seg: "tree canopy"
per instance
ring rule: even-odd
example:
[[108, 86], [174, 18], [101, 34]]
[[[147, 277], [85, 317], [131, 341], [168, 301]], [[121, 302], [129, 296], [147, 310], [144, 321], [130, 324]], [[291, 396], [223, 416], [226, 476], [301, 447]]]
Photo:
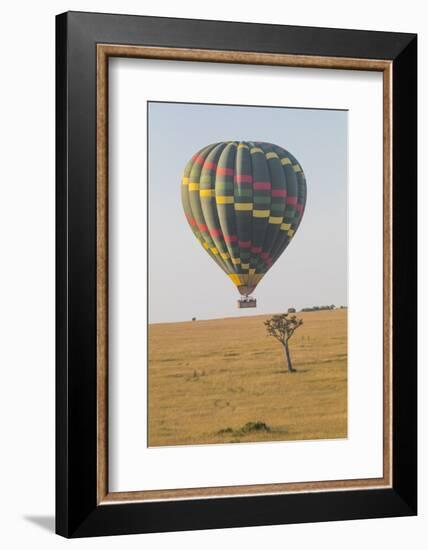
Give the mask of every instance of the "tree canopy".
[[274, 315], [269, 319], [264, 322], [268, 334], [272, 336], [285, 345], [288, 341], [293, 335], [296, 329], [303, 324], [303, 320], [296, 317], [296, 315], [291, 315], [287, 313], [280, 314]]

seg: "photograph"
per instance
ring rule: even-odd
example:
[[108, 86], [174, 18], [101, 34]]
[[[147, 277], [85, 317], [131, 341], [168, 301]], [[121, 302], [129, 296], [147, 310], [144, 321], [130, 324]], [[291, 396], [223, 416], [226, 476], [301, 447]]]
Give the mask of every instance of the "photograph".
[[348, 110], [290, 107], [284, 106], [233, 105], [147, 101], [148, 185], [147, 217], [148, 221], [148, 447], [333, 439], [347, 438], [348, 274]]
[[428, 68], [428, 22], [422, 2], [357, 2], [303, 0], [292, 4], [229, 1], [81, 2], [4, 2], [0, 38], [4, 43], [1, 113], [2, 155], [0, 344], [1, 474], [0, 547], [9, 550], [65, 550], [111, 550], [275, 550], [280, 547], [327, 550], [419, 550], [428, 545], [428, 476], [424, 472], [427, 444], [426, 370], [428, 292], [424, 292], [428, 197], [423, 170], [428, 109], [419, 109]]

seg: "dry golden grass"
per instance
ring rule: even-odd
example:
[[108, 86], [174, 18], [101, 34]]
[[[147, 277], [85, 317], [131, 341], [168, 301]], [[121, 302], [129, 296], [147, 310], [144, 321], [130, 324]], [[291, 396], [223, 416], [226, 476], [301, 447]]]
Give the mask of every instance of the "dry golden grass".
[[[149, 326], [149, 446], [337, 438], [347, 437], [347, 310], [342, 310], [298, 313], [304, 322], [290, 341], [290, 349], [296, 373], [286, 373], [281, 345], [266, 333], [263, 322], [269, 316], [259, 316], [177, 323], [153, 324]], [[263, 422], [270, 430], [241, 430], [248, 422]]]

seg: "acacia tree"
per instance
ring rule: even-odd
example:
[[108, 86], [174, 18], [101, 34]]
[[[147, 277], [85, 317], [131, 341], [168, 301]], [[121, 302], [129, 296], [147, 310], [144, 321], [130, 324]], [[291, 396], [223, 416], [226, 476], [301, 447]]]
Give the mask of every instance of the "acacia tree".
[[283, 347], [286, 360], [287, 366], [289, 372], [296, 372], [292, 365], [289, 349], [289, 341], [297, 328], [303, 324], [303, 320], [298, 318], [294, 315], [289, 316], [288, 312], [283, 314], [275, 315], [264, 322], [268, 335], [273, 337], [280, 342]]

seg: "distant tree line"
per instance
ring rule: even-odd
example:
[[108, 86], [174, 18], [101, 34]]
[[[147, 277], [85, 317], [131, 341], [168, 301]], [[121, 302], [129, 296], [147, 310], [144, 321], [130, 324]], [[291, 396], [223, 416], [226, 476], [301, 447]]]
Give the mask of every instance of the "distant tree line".
[[[326, 310], [332, 310], [336, 309], [336, 306], [334, 305], [323, 305], [321, 306], [315, 306], [303, 308], [300, 310], [303, 312], [317, 311]], [[343, 308], [343, 306], [340, 307]]]

